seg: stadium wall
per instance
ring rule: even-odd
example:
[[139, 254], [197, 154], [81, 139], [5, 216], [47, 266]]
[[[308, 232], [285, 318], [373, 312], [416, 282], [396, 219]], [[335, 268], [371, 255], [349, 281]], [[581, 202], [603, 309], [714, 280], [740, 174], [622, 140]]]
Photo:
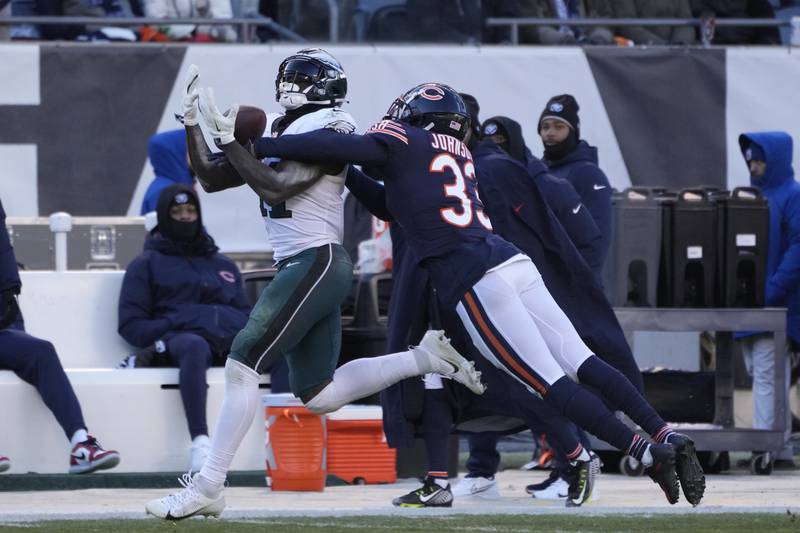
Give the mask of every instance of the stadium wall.
[[[422, 81], [440, 81], [475, 95], [482, 105], [481, 119], [503, 114], [521, 121], [526, 139], [535, 154], [543, 150], [535, 128], [539, 114], [549, 96], [566, 92], [576, 95], [581, 106], [582, 136], [600, 149], [601, 164], [617, 189], [633, 184], [678, 187], [702, 184], [733, 186], [747, 183], [747, 172], [738, 153], [737, 136], [742, 131], [783, 128], [800, 140], [800, 105], [796, 105], [800, 78], [800, 56], [782, 48], [677, 49], [663, 48], [595, 48], [367, 46], [331, 46], [348, 73], [350, 85], [348, 109], [364, 129], [381, 117], [397, 94]], [[46, 215], [61, 210], [77, 215], [136, 215], [152, 172], [146, 157], [147, 138], [154, 133], [178, 127], [171, 116], [178, 103], [184, 69], [192, 62], [200, 65], [202, 85], [214, 87], [220, 106], [243, 102], [275, 112], [274, 77], [281, 59], [295, 51], [297, 46], [183, 45], [145, 46], [11, 43], [0, 46], [0, 195], [10, 216]], [[216, 194], [213, 202], [204, 202], [205, 222], [226, 252], [268, 250], [253, 193], [243, 189]]]

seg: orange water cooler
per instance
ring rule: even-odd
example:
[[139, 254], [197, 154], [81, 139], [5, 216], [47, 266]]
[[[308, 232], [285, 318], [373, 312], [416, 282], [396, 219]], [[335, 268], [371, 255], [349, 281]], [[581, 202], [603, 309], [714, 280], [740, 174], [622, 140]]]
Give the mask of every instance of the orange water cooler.
[[392, 483], [396, 482], [396, 450], [389, 447], [383, 431], [381, 406], [361, 405], [348, 405], [327, 416], [327, 457], [328, 473], [338, 477], [346, 482], [355, 484]]
[[324, 491], [326, 477], [326, 448], [327, 444], [326, 421], [324, 416], [316, 415], [305, 408], [300, 401], [291, 394], [271, 394], [261, 397], [265, 408], [267, 485], [277, 491]]

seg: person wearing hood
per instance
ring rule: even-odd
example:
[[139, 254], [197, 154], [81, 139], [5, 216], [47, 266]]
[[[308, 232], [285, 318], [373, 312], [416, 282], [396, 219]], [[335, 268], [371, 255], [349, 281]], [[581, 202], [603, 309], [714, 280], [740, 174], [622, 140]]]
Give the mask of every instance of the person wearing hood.
[[[793, 139], [785, 132], [742, 133], [739, 138], [740, 149], [750, 172], [751, 184], [759, 188], [768, 202], [770, 216], [766, 279], [765, 284], [765, 306], [770, 307], [787, 307], [787, 336], [792, 343], [800, 343], [800, 185], [795, 180], [792, 164], [793, 150]], [[753, 400], [754, 404], [753, 427], [759, 429], [771, 429], [775, 421], [774, 377], [775, 353], [776, 347], [770, 332], [742, 332], [735, 335], [741, 341], [746, 367], [753, 378]], [[791, 432], [791, 411], [789, 407], [790, 361], [789, 356], [778, 359], [779, 363], [785, 365], [786, 414], [785, 446], [775, 457], [775, 468], [794, 467], [792, 446], [790, 442]]]
[[[9, 370], [34, 387], [63, 430], [71, 445], [69, 474], [78, 474], [113, 468], [121, 461], [118, 451], [103, 449], [95, 438], [88, 433], [79, 402], [63, 368], [53, 345], [48, 341], [31, 336], [25, 332], [23, 317], [16, 299], [22, 288], [16, 260], [5, 222], [6, 214], [0, 201], [0, 370]], [[0, 456], [0, 472], [10, 469], [10, 458]], [[4, 432], [14, 432], [13, 428], [3, 426]]]
[[580, 138], [579, 106], [574, 97], [567, 93], [550, 98], [539, 118], [538, 131], [544, 145], [544, 155], [541, 161], [549, 168], [549, 173], [570, 183], [579, 195], [584, 205], [594, 219], [602, 237], [600, 264], [604, 262], [610, 245], [611, 227], [611, 203], [612, 189], [608, 179], [598, 165], [597, 149]]
[[203, 227], [199, 201], [195, 192], [187, 185], [173, 184], [162, 190], [157, 203], [157, 225], [147, 237], [143, 252], [130, 263], [125, 274], [119, 301], [119, 333], [127, 342], [143, 350], [126, 366], [146, 366], [156, 363], [180, 367], [179, 386], [192, 444], [191, 471], [199, 471], [210, 447], [206, 415], [206, 369], [214, 363], [222, 363], [235, 336], [246, 324], [250, 308], [244, 289], [241, 275], [234, 262], [220, 253], [212, 238]]
[[594, 219], [571, 183], [550, 173], [546, 165], [533, 155], [526, 145], [522, 133], [522, 129], [519, 123], [509, 117], [497, 116], [487, 119], [481, 126], [483, 139], [490, 140], [514, 159], [525, 166], [545, 200], [548, 206], [563, 227], [573, 244], [594, 273], [599, 282], [602, 278], [602, 269], [607, 250], [607, 241], [601, 233]]
[[186, 135], [184, 129], [159, 133], [150, 137], [148, 144], [148, 156], [154, 172], [155, 177], [146, 190], [139, 213], [143, 215], [156, 210], [158, 201], [162, 190], [171, 185], [178, 184], [193, 185], [194, 178], [188, 162]]

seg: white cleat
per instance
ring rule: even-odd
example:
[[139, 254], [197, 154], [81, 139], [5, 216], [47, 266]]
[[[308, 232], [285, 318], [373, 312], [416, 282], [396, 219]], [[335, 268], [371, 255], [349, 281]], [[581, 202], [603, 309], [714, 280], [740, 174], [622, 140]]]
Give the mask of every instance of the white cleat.
[[491, 498], [499, 498], [500, 496], [496, 480], [493, 476], [489, 478], [480, 476], [472, 477], [466, 476], [457, 484], [452, 488], [453, 497], [479, 496]]
[[485, 391], [485, 387], [481, 381], [481, 372], [475, 370], [473, 362], [466, 359], [452, 347], [449, 340], [441, 330], [428, 330], [425, 334], [418, 347], [433, 357], [448, 364], [439, 366], [444, 367], [436, 372], [444, 376], [455, 380], [464, 385], [474, 393], [480, 395]]
[[161, 519], [177, 521], [194, 516], [209, 516], [218, 517], [224, 509], [226, 504], [222, 493], [216, 498], [209, 498], [200, 493], [191, 474], [184, 474], [179, 480], [184, 488], [163, 498], [149, 501], [145, 506], [147, 513]]

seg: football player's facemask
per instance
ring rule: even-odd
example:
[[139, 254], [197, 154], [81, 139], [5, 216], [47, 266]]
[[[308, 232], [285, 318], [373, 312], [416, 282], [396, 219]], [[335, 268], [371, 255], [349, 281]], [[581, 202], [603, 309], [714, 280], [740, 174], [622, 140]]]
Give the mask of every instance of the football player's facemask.
[[304, 49], [287, 58], [281, 63], [276, 80], [276, 99], [286, 110], [294, 110], [307, 105], [323, 106], [340, 105], [345, 101], [347, 90], [347, 80], [342, 66], [332, 55], [321, 49]]
[[449, 135], [464, 141], [470, 128], [470, 119], [466, 105], [460, 95], [453, 89], [447, 85], [436, 83], [426, 83], [413, 88], [394, 101], [388, 110], [385, 118], [396, 120], [402, 122], [434, 132]]

